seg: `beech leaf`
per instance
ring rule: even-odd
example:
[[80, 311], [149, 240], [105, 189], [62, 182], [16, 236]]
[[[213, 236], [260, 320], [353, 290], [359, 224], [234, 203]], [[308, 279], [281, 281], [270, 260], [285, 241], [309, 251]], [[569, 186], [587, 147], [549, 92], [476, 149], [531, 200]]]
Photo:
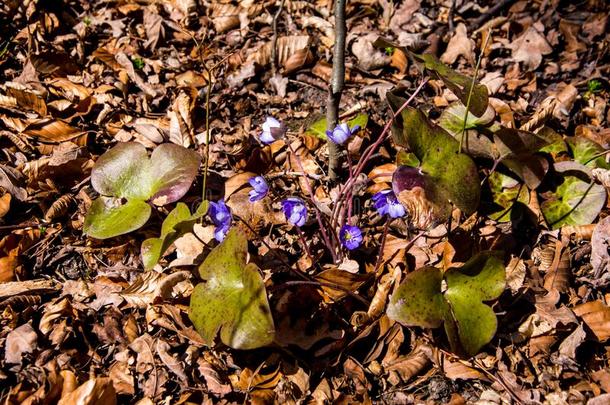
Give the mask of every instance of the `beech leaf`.
[[254, 263], [246, 264], [247, 248], [247, 241], [243, 231], [233, 227], [222, 243], [212, 250], [198, 269], [203, 282], [196, 286], [191, 297], [189, 317], [207, 344], [211, 346], [218, 333], [223, 343], [235, 349], [252, 349], [268, 345], [274, 340], [275, 329], [263, 281], [258, 268]]

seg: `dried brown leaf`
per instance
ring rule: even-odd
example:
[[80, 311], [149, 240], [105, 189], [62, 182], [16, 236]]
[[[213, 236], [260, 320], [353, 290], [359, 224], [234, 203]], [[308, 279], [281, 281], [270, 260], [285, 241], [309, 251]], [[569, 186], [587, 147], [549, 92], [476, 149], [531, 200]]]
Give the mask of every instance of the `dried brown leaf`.
[[[372, 277], [372, 273], [366, 274], [354, 274], [347, 271], [335, 268], [325, 270], [315, 276], [315, 280], [324, 284], [320, 287], [324, 294], [326, 302], [330, 302], [337, 301], [348, 295], [346, 291], [356, 292], [362, 284], [363, 284]], [[335, 285], [343, 288], [341, 289], [333, 288]]]
[[473, 49], [475, 45], [473, 40], [468, 37], [467, 29], [465, 24], [459, 23], [456, 28], [454, 36], [450, 40], [447, 46], [447, 50], [442, 54], [440, 60], [444, 63], [452, 65], [457, 60], [459, 56], [463, 56], [471, 66], [475, 65]]
[[164, 274], [151, 271], [143, 273], [130, 285], [118, 294], [124, 298], [127, 303], [138, 308], [144, 308], [151, 303], [158, 297], [164, 299], [171, 298], [173, 288], [179, 283], [190, 278], [190, 273], [187, 271], [181, 271], [170, 274]]
[[4, 361], [9, 364], [21, 364], [23, 355], [26, 353], [32, 353], [37, 347], [37, 334], [29, 323], [26, 323], [9, 332], [6, 338], [4, 352]]
[[116, 393], [110, 378], [93, 378], [80, 386], [75, 390], [59, 400], [58, 405], [116, 405], [117, 402]]
[[600, 342], [604, 342], [610, 338], [610, 308], [600, 300], [596, 300], [578, 305], [574, 308], [574, 313], [581, 318], [590, 329]]
[[80, 129], [76, 128], [65, 122], [60, 120], [56, 120], [49, 118], [42, 118], [44, 119], [33, 120], [28, 122], [27, 126], [23, 132], [23, 134], [36, 138], [41, 141], [46, 142], [57, 143], [72, 140], [82, 135], [83, 133]]
[[570, 279], [571, 275], [569, 251], [558, 238], [555, 242], [553, 260], [546, 273], [544, 280], [544, 288], [548, 291], [555, 289], [562, 293], [568, 292], [570, 284]]
[[[277, 41], [277, 60], [279, 65], [286, 67], [289, 60], [293, 55], [298, 54], [297, 58], [302, 58], [303, 52], [308, 49], [311, 38], [307, 35], [298, 35], [294, 36], [289, 36], [279, 37]], [[247, 62], [253, 61], [262, 66], [266, 66], [271, 63], [271, 52], [272, 44], [271, 42], [267, 42], [247, 57]], [[294, 60], [290, 64], [294, 66]], [[294, 69], [295, 66], [290, 67]]]
[[532, 26], [530, 26], [524, 33], [507, 46], [512, 50], [512, 55], [515, 61], [524, 63], [528, 70], [535, 70], [541, 63], [543, 55], [549, 54], [553, 51], [545, 37]]
[[591, 264], [596, 274], [601, 274], [608, 270], [610, 263], [610, 216], [608, 216], [598, 222], [596, 226], [591, 238]]

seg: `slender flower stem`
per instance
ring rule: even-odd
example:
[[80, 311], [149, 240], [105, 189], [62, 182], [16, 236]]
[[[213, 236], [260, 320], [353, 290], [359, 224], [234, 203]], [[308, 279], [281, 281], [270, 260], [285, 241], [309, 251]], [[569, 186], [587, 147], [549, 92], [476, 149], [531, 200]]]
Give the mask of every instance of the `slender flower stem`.
[[383, 253], [385, 246], [387, 235], [389, 230], [390, 218], [386, 218], [386, 220], [383, 231], [382, 236], [381, 244], [380, 245], [378, 256], [374, 269], [373, 273], [376, 273], [381, 265], [383, 261]]
[[391, 119], [386, 124], [381, 134], [375, 143], [368, 147], [365, 151], [357, 166], [348, 180], [340, 190], [338, 199], [333, 209], [331, 220], [331, 226], [336, 225], [338, 218], [337, 216], [346, 197], [346, 191], [352, 188], [357, 178], [364, 168], [370, 158], [374, 152], [389, 135], [393, 120], [411, 103], [416, 96], [423, 88], [429, 79], [425, 77], [411, 96], [405, 102], [393, 115]]
[[[334, 263], [337, 263], [337, 258], [334, 245], [331, 242], [326, 231], [318, 208], [316, 199], [308, 179], [304, 181], [306, 190], [308, 193], [313, 204], [316, 217], [324, 241], [332, 256]], [[300, 158], [290, 143], [291, 142], [287, 142], [288, 147], [294, 157], [296, 161], [300, 171], [304, 174], [306, 173], [302, 164]]]
[[300, 240], [306, 252], [312, 263], [312, 264], [316, 262], [312, 254], [306, 241], [303, 233], [300, 227], [296, 225], [297, 232]]
[[[347, 196], [348, 202], [348, 206], [347, 217], [346, 224], [351, 225], [352, 210], [353, 198], [353, 194], [351, 189], [347, 191], [349, 195]], [[349, 154], [349, 151], [347, 151], [347, 157], [349, 169], [349, 177], [350, 179], [353, 175], [353, 171], [351, 158]]]

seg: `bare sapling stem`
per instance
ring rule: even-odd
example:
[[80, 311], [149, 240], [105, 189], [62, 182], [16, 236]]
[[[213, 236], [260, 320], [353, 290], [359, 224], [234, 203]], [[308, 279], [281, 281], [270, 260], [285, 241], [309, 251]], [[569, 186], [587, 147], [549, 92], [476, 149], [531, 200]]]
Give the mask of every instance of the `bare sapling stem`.
[[[339, 105], [344, 85], [345, 69], [345, 51], [346, 33], [345, 10], [346, 0], [335, 0], [335, 40], [333, 56], [333, 64], [332, 73], [326, 112], [327, 128], [330, 132], [334, 129], [338, 122]], [[331, 181], [335, 181], [338, 177], [339, 163], [339, 148], [332, 140], [328, 139], [327, 143], [329, 156], [329, 165], [328, 174]]]

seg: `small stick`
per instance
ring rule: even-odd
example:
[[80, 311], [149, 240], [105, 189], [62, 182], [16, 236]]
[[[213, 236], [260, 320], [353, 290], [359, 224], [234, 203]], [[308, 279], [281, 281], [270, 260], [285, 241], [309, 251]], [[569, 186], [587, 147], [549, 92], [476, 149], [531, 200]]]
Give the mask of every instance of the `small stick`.
[[277, 21], [279, 17], [282, 12], [284, 4], [284, 0], [281, 0], [280, 5], [273, 18], [272, 25], [273, 33], [271, 51], [272, 75], [276, 77], [277, 71], [277, 41], [278, 37], [277, 32]]
[[[333, 66], [326, 113], [327, 125], [327, 130], [332, 131], [337, 124], [340, 100], [344, 85], [345, 69], [345, 51], [346, 33], [345, 10], [345, 0], [335, 0], [335, 40], [333, 56]], [[329, 155], [329, 167], [328, 171], [329, 177], [332, 181], [336, 180], [338, 176], [339, 162], [339, 151], [338, 147], [330, 138], [327, 142]]]
[[312, 254], [306, 241], [303, 233], [300, 227], [296, 225], [297, 232], [300, 240], [306, 252], [306, 253], [312, 262], [312, 264], [316, 262]]

